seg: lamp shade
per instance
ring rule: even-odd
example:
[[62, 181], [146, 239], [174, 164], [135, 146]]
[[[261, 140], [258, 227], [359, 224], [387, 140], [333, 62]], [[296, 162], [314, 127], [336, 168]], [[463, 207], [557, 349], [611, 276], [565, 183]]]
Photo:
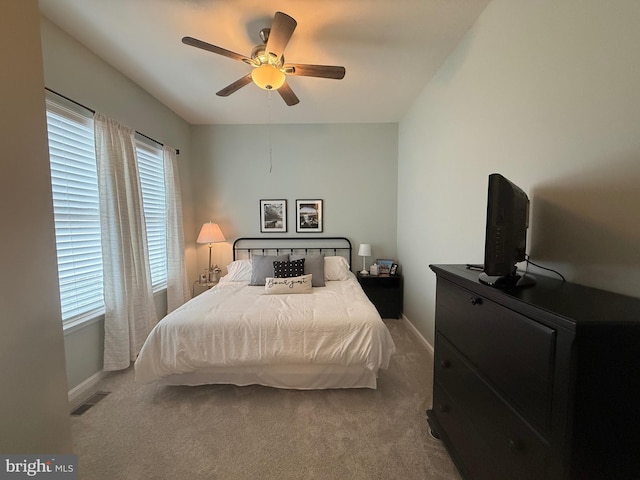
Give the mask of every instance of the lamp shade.
[[285, 83], [285, 74], [272, 64], [264, 64], [255, 68], [254, 68], [251, 74], [253, 82], [261, 88], [267, 90], [277, 90]]
[[225, 238], [217, 224], [210, 222], [204, 223], [199, 234], [197, 238], [197, 243], [215, 243], [224, 242]]
[[360, 244], [358, 252], [359, 257], [360, 256], [364, 256], [366, 257], [371, 256], [371, 245], [369, 244]]

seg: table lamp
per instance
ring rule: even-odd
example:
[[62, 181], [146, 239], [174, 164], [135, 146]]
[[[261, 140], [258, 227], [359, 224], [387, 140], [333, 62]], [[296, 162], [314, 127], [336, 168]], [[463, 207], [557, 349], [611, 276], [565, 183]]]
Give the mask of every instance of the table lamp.
[[210, 222], [203, 224], [203, 225], [196, 241], [198, 243], [209, 243], [209, 252], [208, 275], [207, 279], [209, 282], [214, 281], [214, 278], [220, 270], [217, 265], [212, 265], [211, 260], [211, 251], [213, 243], [225, 242], [225, 238], [217, 224]]
[[366, 269], [366, 264], [365, 266], [366, 258], [367, 256], [371, 256], [371, 245], [369, 244], [360, 244], [359, 248], [358, 255], [363, 257], [363, 268], [360, 274], [365, 275], [369, 273]]

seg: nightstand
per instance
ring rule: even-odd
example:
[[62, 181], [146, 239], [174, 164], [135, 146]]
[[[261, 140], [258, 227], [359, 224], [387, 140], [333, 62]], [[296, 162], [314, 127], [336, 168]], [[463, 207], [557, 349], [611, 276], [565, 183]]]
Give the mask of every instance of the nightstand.
[[216, 285], [219, 282], [202, 282], [202, 284], [199, 280], [195, 280], [192, 286], [192, 298], [200, 294]]
[[358, 271], [357, 276], [358, 281], [370, 300], [374, 305], [382, 318], [400, 318], [402, 313], [403, 297], [403, 279], [401, 275], [382, 276], [362, 275]]

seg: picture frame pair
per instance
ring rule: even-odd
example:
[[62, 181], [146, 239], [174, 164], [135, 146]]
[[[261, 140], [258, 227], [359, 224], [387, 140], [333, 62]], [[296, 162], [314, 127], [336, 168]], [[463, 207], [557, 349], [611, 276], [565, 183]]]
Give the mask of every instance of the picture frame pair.
[[[296, 202], [296, 211], [295, 216], [297, 233], [317, 233], [323, 231], [323, 199], [298, 199]], [[287, 199], [264, 199], [260, 201], [260, 229], [261, 233], [280, 233], [288, 231], [287, 222]]]
[[378, 266], [378, 276], [392, 276], [397, 275], [398, 271], [398, 264], [394, 260], [388, 259], [376, 259], [376, 263]]

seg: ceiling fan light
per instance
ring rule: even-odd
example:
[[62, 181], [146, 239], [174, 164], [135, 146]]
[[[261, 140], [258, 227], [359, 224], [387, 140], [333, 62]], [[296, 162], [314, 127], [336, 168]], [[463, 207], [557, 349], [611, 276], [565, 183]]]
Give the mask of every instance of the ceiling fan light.
[[251, 74], [252, 79], [257, 86], [266, 90], [277, 90], [284, 84], [286, 76], [281, 70], [270, 64], [265, 64], [258, 67], [254, 68]]

